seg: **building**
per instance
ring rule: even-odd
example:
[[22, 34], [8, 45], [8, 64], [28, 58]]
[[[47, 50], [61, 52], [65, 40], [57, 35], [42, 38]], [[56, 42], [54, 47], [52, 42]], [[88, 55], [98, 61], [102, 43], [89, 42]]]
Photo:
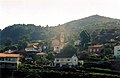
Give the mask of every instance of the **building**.
[[88, 46], [88, 52], [93, 53], [100, 54], [101, 50], [103, 49], [103, 45], [91, 45], [93, 46]]
[[19, 64], [21, 64], [20, 59], [20, 54], [10, 54], [0, 53], [0, 68], [3, 69], [1, 68], [6, 69], [18, 69]]
[[74, 40], [74, 45], [78, 45], [77, 46], [81, 44], [81, 41], [80, 40], [76, 40], [75, 42]]
[[38, 47], [33, 45], [30, 45], [26, 47], [25, 50], [26, 51], [32, 51], [37, 52], [38, 51]]
[[40, 52], [36, 53], [36, 55], [41, 57], [44, 58], [45, 58], [47, 54], [43, 52]]
[[60, 52], [61, 48], [62, 50], [65, 44], [64, 41], [64, 33], [62, 31], [59, 38], [57, 38], [55, 37], [52, 41], [52, 43], [53, 51], [58, 52]]
[[59, 40], [56, 39], [55, 38], [52, 42], [53, 51], [58, 52], [60, 51], [60, 44]]
[[46, 58], [47, 54], [43, 52], [38, 52], [40, 53], [36, 53], [38, 59], [36, 60], [36, 64], [41, 65], [46, 65], [47, 61], [46, 63], [47, 59]]
[[115, 46], [114, 49], [114, 55], [116, 58], [120, 58], [120, 46]]
[[54, 62], [54, 66], [63, 67], [61, 66], [66, 66], [70, 67], [78, 65], [78, 59], [75, 53], [73, 52], [63, 52], [59, 53], [59, 54], [55, 56]]

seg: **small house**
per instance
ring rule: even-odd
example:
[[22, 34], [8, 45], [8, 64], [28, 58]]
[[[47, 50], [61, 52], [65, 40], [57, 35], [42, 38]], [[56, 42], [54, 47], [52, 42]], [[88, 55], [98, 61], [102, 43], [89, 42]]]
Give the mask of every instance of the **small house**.
[[70, 67], [78, 65], [78, 58], [74, 52], [62, 52], [60, 53], [55, 56], [54, 62], [54, 66], [56, 66], [61, 67], [66, 66]]
[[88, 52], [93, 53], [100, 54], [101, 50], [103, 49], [103, 45], [90, 45], [92, 46], [88, 46]]
[[120, 58], [120, 46], [115, 46], [114, 49], [114, 55], [116, 58]]
[[32, 51], [37, 52], [38, 51], [38, 47], [33, 45], [29, 45], [31, 46], [27, 46], [25, 49], [25, 51]]

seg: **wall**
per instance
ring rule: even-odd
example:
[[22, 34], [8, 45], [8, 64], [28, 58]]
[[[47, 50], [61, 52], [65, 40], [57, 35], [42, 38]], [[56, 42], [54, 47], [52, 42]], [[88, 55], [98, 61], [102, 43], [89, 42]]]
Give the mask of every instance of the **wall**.
[[114, 49], [114, 55], [116, 58], [120, 58], [120, 46], [115, 46]]

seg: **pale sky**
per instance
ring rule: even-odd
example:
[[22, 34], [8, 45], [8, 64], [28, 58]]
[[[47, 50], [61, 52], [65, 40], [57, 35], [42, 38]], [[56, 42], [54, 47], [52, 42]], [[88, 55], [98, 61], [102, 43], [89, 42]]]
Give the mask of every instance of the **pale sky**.
[[63, 24], [70, 21], [75, 20], [92, 15], [99, 14], [97, 15], [105, 16], [109, 17], [116, 18], [120, 19], [120, 0], [0, 0], [0, 29], [2, 29], [6, 27], [7, 26], [15, 24], [32, 24], [46, 26], [46, 25], [53, 26], [57, 26], [59, 24]]

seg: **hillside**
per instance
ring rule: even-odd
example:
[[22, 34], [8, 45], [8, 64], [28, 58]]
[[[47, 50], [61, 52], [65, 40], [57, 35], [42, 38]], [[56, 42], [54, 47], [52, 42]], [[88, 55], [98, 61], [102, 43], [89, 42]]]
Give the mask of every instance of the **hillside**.
[[107, 17], [97, 15], [94, 15], [80, 19], [69, 22], [66, 23], [61, 25], [56, 27], [57, 28], [58, 27], [58, 29], [62, 29], [66, 32], [67, 36], [72, 36], [70, 37], [74, 38], [72, 37], [79, 38], [79, 34], [82, 30], [86, 30], [92, 35], [93, 32], [99, 29], [116, 29], [114, 28], [120, 29], [120, 20], [119, 19], [115, 19]]
[[[107, 29], [106, 32], [109, 31], [107, 30], [111, 31], [111, 29], [116, 29], [117, 33], [114, 32], [112, 33], [118, 36], [120, 33], [119, 28], [120, 30], [120, 21], [119, 19], [115, 19], [107, 17], [97, 15], [93, 15], [91, 16], [80, 19], [69, 22], [66, 23], [58, 26], [52, 27], [48, 27], [48, 26], [46, 27], [36, 26], [32, 24], [17, 24], [10, 26], [7, 27], [1, 31], [1, 42], [5, 42], [5, 40], [9, 38], [10, 39], [15, 43], [17, 43], [22, 37], [26, 36], [30, 38], [32, 40], [36, 40], [40, 39], [45, 40], [49, 40], [54, 37], [57, 36], [55, 37], [59, 36], [60, 32], [64, 32], [65, 34], [65, 40], [67, 41], [79, 39], [79, 35], [82, 30], [87, 30], [91, 36], [95, 37], [104, 29]], [[93, 35], [94, 33], [94, 36]]]
[[94, 15], [80, 19], [69, 22], [66, 23], [60, 26], [67, 26], [71, 27], [76, 26], [77, 27], [82, 26], [86, 26], [94, 24], [100, 24], [110, 22], [119, 22], [120, 20], [119, 19], [115, 19], [107, 17], [96, 15]]

